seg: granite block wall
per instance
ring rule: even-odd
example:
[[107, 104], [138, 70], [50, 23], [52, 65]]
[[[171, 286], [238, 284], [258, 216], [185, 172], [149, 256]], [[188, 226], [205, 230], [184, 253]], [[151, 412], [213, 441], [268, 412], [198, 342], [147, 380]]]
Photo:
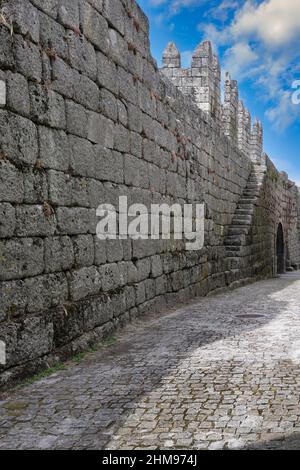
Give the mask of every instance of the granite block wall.
[[[219, 95], [220, 73], [217, 57], [212, 57], [212, 66], [196, 55], [193, 65], [206, 67], [206, 84], [199, 91], [178, 88], [172, 77], [167, 77], [160, 72], [150, 53], [148, 21], [135, 0], [1, 0], [0, 46], [0, 340], [6, 343], [7, 363], [0, 366], [0, 384], [4, 386], [87, 348], [137, 316], [156, 311], [227, 286], [236, 281], [273, 274], [268, 266], [274, 265], [274, 247], [268, 239], [266, 253], [258, 239], [255, 250], [269, 269], [236, 270], [233, 276], [226, 260], [225, 239], [255, 164], [262, 165], [261, 151], [262, 131], [259, 123], [251, 131], [247, 111], [232, 105], [232, 98], [238, 103], [234, 85], [229, 77], [227, 101], [222, 108]], [[200, 251], [185, 251], [184, 240], [99, 240], [96, 235], [97, 207], [104, 202], [118, 206], [118, 196], [127, 196], [129, 204], [142, 203], [149, 208], [152, 203], [205, 203], [205, 247]], [[270, 212], [269, 219], [259, 217], [253, 220], [253, 235], [268, 231], [273, 244], [277, 221], [283, 220], [289, 244], [289, 265], [300, 263], [299, 240], [299, 198], [297, 190], [288, 180], [274, 177], [264, 190], [262, 202], [257, 202], [258, 210]], [[206, 43], [199, 49], [210, 58], [210, 46]], [[172, 50], [176, 68], [181, 71], [177, 52]]]

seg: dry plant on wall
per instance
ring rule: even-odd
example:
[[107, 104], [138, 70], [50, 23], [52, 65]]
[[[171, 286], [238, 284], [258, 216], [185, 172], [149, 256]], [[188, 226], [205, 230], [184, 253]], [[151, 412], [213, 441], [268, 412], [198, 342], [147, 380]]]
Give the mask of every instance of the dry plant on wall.
[[11, 35], [13, 35], [13, 24], [11, 20], [11, 15], [10, 15], [6, 12], [5, 8], [1, 8], [0, 11], [0, 25], [2, 25], [9, 29]]

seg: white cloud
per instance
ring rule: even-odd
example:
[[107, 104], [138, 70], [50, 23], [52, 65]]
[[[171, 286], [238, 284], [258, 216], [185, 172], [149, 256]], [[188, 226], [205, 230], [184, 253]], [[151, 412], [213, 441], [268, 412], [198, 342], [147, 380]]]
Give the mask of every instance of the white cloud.
[[292, 95], [291, 91], [282, 91], [277, 104], [266, 111], [266, 115], [273, 124], [276, 129], [280, 132], [284, 130], [289, 127], [292, 123], [300, 118], [300, 105], [297, 106], [292, 103]]
[[236, 0], [223, 0], [222, 2], [215, 6], [214, 6], [208, 10], [205, 16], [209, 18], [212, 18], [222, 22], [225, 22], [228, 18], [229, 13], [233, 10], [238, 8], [240, 3]]
[[253, 36], [261, 40], [269, 47], [279, 47], [290, 43], [300, 38], [300, 0], [267, 0], [257, 6], [253, 2], [248, 0], [242, 9], [238, 14], [231, 28], [232, 32], [235, 36]]
[[[203, 37], [210, 39], [216, 48], [227, 46], [223, 59], [223, 67], [230, 72], [232, 77], [239, 80], [251, 79], [260, 99], [265, 101], [267, 109], [266, 116], [277, 130], [281, 131], [300, 119], [300, 107], [292, 104], [292, 83], [300, 77], [299, 65], [300, 61], [300, 51], [298, 46], [300, 39], [300, 0], [265, 0], [258, 3], [254, 0], [247, 0], [241, 8], [236, 11], [233, 21], [223, 28], [218, 27], [213, 23], [198, 26], [198, 30], [203, 32]], [[230, 5], [232, 0], [223, 0]]]
[[217, 50], [219, 46], [226, 44], [230, 41], [230, 31], [228, 28], [218, 29], [215, 24], [211, 23], [199, 23], [197, 27], [198, 30], [203, 36], [206, 39], [211, 41], [215, 49]]
[[255, 51], [251, 48], [249, 44], [245, 42], [239, 42], [234, 44], [231, 48], [227, 49], [224, 58], [224, 67], [226, 71], [229, 71], [232, 76], [236, 79], [240, 79], [244, 78], [249, 75], [249, 72], [251, 72], [251, 67], [249, 71], [249, 66], [253, 64], [258, 61], [258, 56]]

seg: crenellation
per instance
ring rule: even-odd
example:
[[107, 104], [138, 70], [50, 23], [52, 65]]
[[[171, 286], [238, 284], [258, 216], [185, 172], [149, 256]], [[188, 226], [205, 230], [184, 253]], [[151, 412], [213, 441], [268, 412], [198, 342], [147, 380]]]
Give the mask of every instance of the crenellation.
[[176, 43], [170, 42], [167, 46], [163, 53], [163, 68], [180, 68], [181, 66], [181, 57], [180, 53], [175, 44]]
[[263, 128], [262, 123], [255, 118], [252, 129], [251, 134], [251, 139], [250, 152], [251, 160], [255, 163], [260, 164], [262, 160], [263, 150]]
[[218, 56], [213, 53], [210, 41], [203, 41], [196, 48], [193, 54], [191, 67], [185, 69], [181, 68], [180, 53], [174, 43], [169, 43], [163, 55], [163, 67], [161, 70], [165, 76], [171, 80], [173, 84], [185, 95], [191, 96], [199, 108], [211, 116], [227, 137], [244, 155], [248, 157], [254, 162], [261, 162], [263, 147], [263, 131], [262, 124], [258, 122], [254, 123], [253, 128], [251, 128], [251, 116], [249, 110], [245, 108], [243, 103], [239, 98], [238, 82], [233, 80], [228, 72], [225, 74], [224, 93], [224, 103], [221, 102], [221, 69]]
[[250, 156], [251, 134], [251, 116], [249, 110], [244, 107], [244, 103], [240, 100], [238, 104], [238, 147], [242, 153], [246, 156]]
[[221, 125], [221, 69], [218, 56], [214, 54], [213, 57], [214, 85], [213, 104], [213, 109], [212, 114], [215, 118], [216, 121], [219, 126]]
[[192, 97], [200, 109], [212, 115], [218, 123], [220, 123], [221, 113], [221, 94], [220, 90], [221, 76], [221, 71], [218, 58], [213, 53], [210, 41], [204, 41], [197, 46], [193, 54], [191, 68], [184, 69], [180, 68], [180, 54], [176, 46], [172, 43], [169, 44], [163, 55], [163, 66], [162, 71], [181, 92]]
[[238, 135], [238, 108], [239, 98], [238, 85], [236, 80], [232, 80], [228, 71], [225, 76], [225, 82], [224, 103], [222, 109], [222, 125], [224, 133], [234, 145], [237, 145]]

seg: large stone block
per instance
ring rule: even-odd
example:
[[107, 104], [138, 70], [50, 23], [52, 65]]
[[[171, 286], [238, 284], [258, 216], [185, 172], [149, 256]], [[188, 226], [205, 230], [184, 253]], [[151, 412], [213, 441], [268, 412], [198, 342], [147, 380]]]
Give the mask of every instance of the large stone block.
[[6, 203], [0, 203], [0, 238], [5, 238], [12, 237], [14, 233], [16, 224], [15, 212], [15, 208], [10, 204]]
[[4, 156], [17, 163], [34, 164], [38, 157], [38, 148], [37, 131], [36, 127], [32, 122], [25, 118], [3, 110], [0, 110], [0, 151]]
[[87, 0], [98, 12], [102, 13], [103, 11], [103, 0]]
[[137, 158], [142, 158], [142, 145], [143, 139], [141, 135], [135, 132], [130, 132], [130, 153], [134, 156], [139, 157]]
[[25, 285], [23, 280], [19, 280], [17, 281], [12, 281], [0, 282], [0, 295], [1, 301], [0, 318], [0, 322], [5, 321], [16, 316], [24, 314], [27, 303], [27, 299], [25, 291]]
[[108, 32], [109, 44], [109, 49], [108, 56], [117, 64], [124, 68], [127, 68], [128, 58], [130, 55], [128, 48], [128, 43], [124, 39], [122, 35], [118, 33], [115, 29], [109, 28]]
[[117, 101], [118, 115], [118, 120], [124, 127], [128, 127], [128, 114], [127, 109], [124, 103], [120, 100]]
[[54, 234], [56, 229], [56, 218], [54, 214], [48, 214], [45, 210], [43, 206], [37, 205], [31, 205], [29, 206], [18, 206], [16, 209], [16, 228], [15, 230], [16, 236], [23, 237], [46, 236], [50, 236]]
[[32, 84], [29, 87], [30, 94], [31, 108], [31, 114], [33, 119], [37, 120], [40, 124], [44, 124], [55, 128], [62, 129], [66, 129], [66, 119], [65, 106], [64, 99], [57, 93], [40, 85]]
[[163, 266], [161, 258], [159, 255], [154, 255], [156, 256], [151, 257], [151, 274], [153, 278], [156, 278], [162, 276], [163, 272]]
[[112, 263], [120, 261], [122, 261], [123, 257], [123, 245], [122, 240], [107, 240], [105, 244], [106, 244], [106, 249], [107, 259], [108, 263]]
[[69, 142], [67, 134], [63, 131], [48, 128], [48, 127], [39, 126], [38, 130], [39, 138], [39, 151], [40, 149], [39, 158], [40, 162], [43, 168], [47, 168], [64, 171], [68, 170], [70, 161], [70, 151]]
[[124, 170], [125, 184], [133, 186], [136, 186], [140, 188], [145, 188], [145, 189], [149, 188], [149, 175], [148, 166], [147, 162], [145, 162], [130, 155], [125, 155], [124, 162]]
[[100, 94], [100, 101], [98, 105], [98, 109], [102, 112], [100, 113], [103, 114], [110, 119], [116, 122], [118, 119], [118, 109], [117, 100], [113, 94], [107, 90], [105, 89], [101, 89]]
[[39, 11], [32, 4], [29, 0], [11, 0], [7, 1], [3, 1], [1, 4], [2, 12], [3, 10], [13, 24], [13, 29], [15, 33], [19, 33], [30, 38], [33, 42], [38, 43], [39, 41]]
[[49, 170], [47, 173], [48, 186], [49, 196], [49, 203], [55, 205], [60, 206], [67, 205], [71, 205], [72, 201], [72, 179], [69, 174], [67, 174], [53, 170]]
[[86, 207], [90, 207], [89, 181], [85, 178], [72, 178], [72, 206]]
[[95, 160], [95, 178], [104, 181], [109, 181], [117, 183], [124, 183], [124, 159], [122, 154], [118, 152], [115, 152], [101, 146], [96, 146], [95, 151], [96, 151]]
[[67, 28], [73, 29], [77, 29], [79, 26], [79, 4], [78, 0], [60, 0], [58, 6], [59, 4], [58, 11], [58, 21], [59, 21]]
[[70, 294], [70, 298], [73, 300], [79, 300], [84, 298], [88, 296], [96, 295], [100, 293], [102, 284], [102, 280], [99, 272], [96, 267], [92, 266], [93, 267], [87, 267], [68, 273], [68, 279]]
[[124, 35], [125, 29], [125, 18], [127, 17], [125, 9], [122, 3], [118, 0], [104, 0], [103, 9], [103, 14], [104, 16], [109, 22], [115, 28], [123, 35]]
[[69, 135], [69, 141], [71, 152], [70, 167], [74, 175], [83, 176], [95, 177], [95, 150], [93, 145], [87, 140], [77, 137]]
[[9, 30], [4, 25], [0, 25], [0, 42], [1, 46], [0, 51], [0, 67], [3, 68], [10, 68], [14, 66], [14, 58], [13, 39], [12, 35], [11, 35]]
[[75, 264], [76, 267], [88, 267], [94, 264], [95, 252], [94, 239], [92, 235], [80, 235], [78, 236], [72, 237], [73, 248], [74, 252]]
[[48, 15], [40, 13], [40, 42], [43, 48], [47, 53], [52, 55], [55, 60], [56, 55], [57, 55], [65, 59], [67, 58], [68, 46], [65, 38], [66, 34], [65, 32], [65, 28], [48, 16]]
[[119, 124], [115, 126], [114, 133], [115, 133], [114, 140], [114, 147], [117, 151], [125, 153], [130, 151], [130, 132], [123, 126]]
[[52, 273], [62, 271], [66, 271], [72, 268], [74, 264], [74, 254], [73, 245], [70, 237], [65, 236], [59, 237], [55, 236], [45, 238], [45, 273]]
[[22, 74], [7, 72], [7, 104], [9, 108], [17, 113], [25, 116], [29, 116], [30, 112], [30, 104], [28, 84], [26, 79]]
[[113, 61], [108, 58], [103, 54], [101, 52], [97, 52], [97, 81], [100, 86], [105, 88], [111, 91], [115, 94], [117, 94], [119, 90], [119, 83], [117, 79], [116, 80], [117, 74], [117, 68]]
[[138, 133], [141, 133], [142, 129], [142, 113], [139, 107], [136, 106], [130, 103], [127, 103], [128, 115], [128, 125], [129, 129]]
[[21, 36], [16, 34], [14, 43], [15, 61], [15, 66], [17, 71], [29, 79], [35, 81], [40, 82], [42, 78], [42, 67], [41, 52], [38, 46], [28, 41]]
[[39, 316], [33, 316], [31, 317], [25, 317], [22, 321], [16, 322], [8, 322], [3, 325], [0, 332], [0, 340], [4, 341], [6, 345], [6, 353], [7, 363], [5, 367], [11, 367], [15, 365], [23, 364], [29, 361], [45, 355], [51, 351], [53, 346], [53, 326], [49, 317]]
[[103, 116], [99, 114], [94, 112], [89, 112], [88, 129], [88, 138], [92, 143], [100, 144], [104, 147], [113, 148], [114, 144], [114, 125], [112, 121]]
[[48, 14], [50, 16], [56, 19], [57, 17], [57, 12], [59, 0], [31, 0], [31, 3], [36, 6], [41, 10]]
[[133, 257], [136, 259], [140, 259], [145, 257], [154, 255], [160, 252], [163, 240], [154, 240], [148, 239], [150, 240], [134, 240], [132, 241], [133, 253]]
[[82, 208], [75, 208], [59, 207], [56, 212], [57, 216], [58, 225], [58, 229], [61, 234], [77, 235], [82, 234], [89, 234], [87, 233], [95, 234], [96, 230], [97, 220], [96, 215], [96, 211], [92, 209]]
[[124, 69], [122, 67], [118, 67], [117, 77], [118, 79], [120, 96], [127, 101], [135, 105], [137, 104], [137, 86], [134, 80], [133, 76]]
[[99, 106], [100, 94], [99, 89], [96, 83], [89, 78], [84, 75], [81, 75], [75, 88], [74, 93], [74, 99], [88, 109], [92, 110], [97, 111], [99, 110]]
[[96, 236], [94, 236], [95, 257], [95, 264], [96, 266], [100, 266], [106, 263], [107, 262], [106, 251], [106, 242], [102, 240], [101, 240]]
[[66, 100], [66, 105], [67, 127], [67, 131], [70, 133], [83, 138], [86, 138], [88, 133], [88, 120], [89, 116], [88, 112], [84, 107], [79, 104], [75, 103], [72, 101]]
[[7, 202], [21, 203], [24, 198], [24, 186], [23, 173], [5, 159], [4, 160], [0, 158], [0, 200]]
[[48, 200], [48, 188], [47, 179], [46, 175], [44, 171], [35, 167], [33, 168], [28, 168], [23, 172], [24, 182], [24, 204], [44, 204], [44, 202]]
[[97, 77], [97, 65], [96, 54], [94, 48], [84, 37], [80, 37], [74, 33], [70, 31], [68, 43], [69, 47], [69, 58], [71, 66], [78, 70], [90, 78], [95, 81]]
[[114, 315], [114, 309], [121, 305], [117, 305], [116, 296], [112, 298], [102, 297], [99, 298], [89, 299], [89, 304], [85, 310], [84, 315], [84, 327], [86, 331], [89, 331], [96, 328], [109, 322], [113, 319]]
[[23, 238], [19, 239], [0, 240], [0, 280], [6, 280], [21, 279], [30, 276], [35, 276], [42, 273], [44, 269], [44, 244], [42, 239]]
[[63, 272], [58, 274], [50, 274], [33, 278], [27, 279], [24, 281], [27, 299], [27, 305], [26, 309], [28, 313], [40, 312], [62, 304], [68, 300], [68, 286], [66, 276]]
[[102, 288], [104, 292], [114, 291], [125, 284], [124, 274], [122, 272], [120, 268], [120, 264], [108, 264], [100, 267], [99, 270], [102, 282]]
[[106, 20], [85, 0], [80, 0], [80, 21], [83, 33], [96, 47], [105, 53], [107, 53], [109, 48], [108, 35], [108, 25]]
[[58, 56], [51, 62], [51, 82], [52, 80], [51, 88], [55, 91], [68, 98], [73, 99], [75, 95], [75, 90], [78, 85], [80, 80], [80, 76], [79, 72], [75, 70], [68, 64]]
[[146, 301], [146, 297], [145, 282], [141, 282], [137, 284], [135, 284], [136, 301], [136, 305], [140, 305], [144, 303]]

